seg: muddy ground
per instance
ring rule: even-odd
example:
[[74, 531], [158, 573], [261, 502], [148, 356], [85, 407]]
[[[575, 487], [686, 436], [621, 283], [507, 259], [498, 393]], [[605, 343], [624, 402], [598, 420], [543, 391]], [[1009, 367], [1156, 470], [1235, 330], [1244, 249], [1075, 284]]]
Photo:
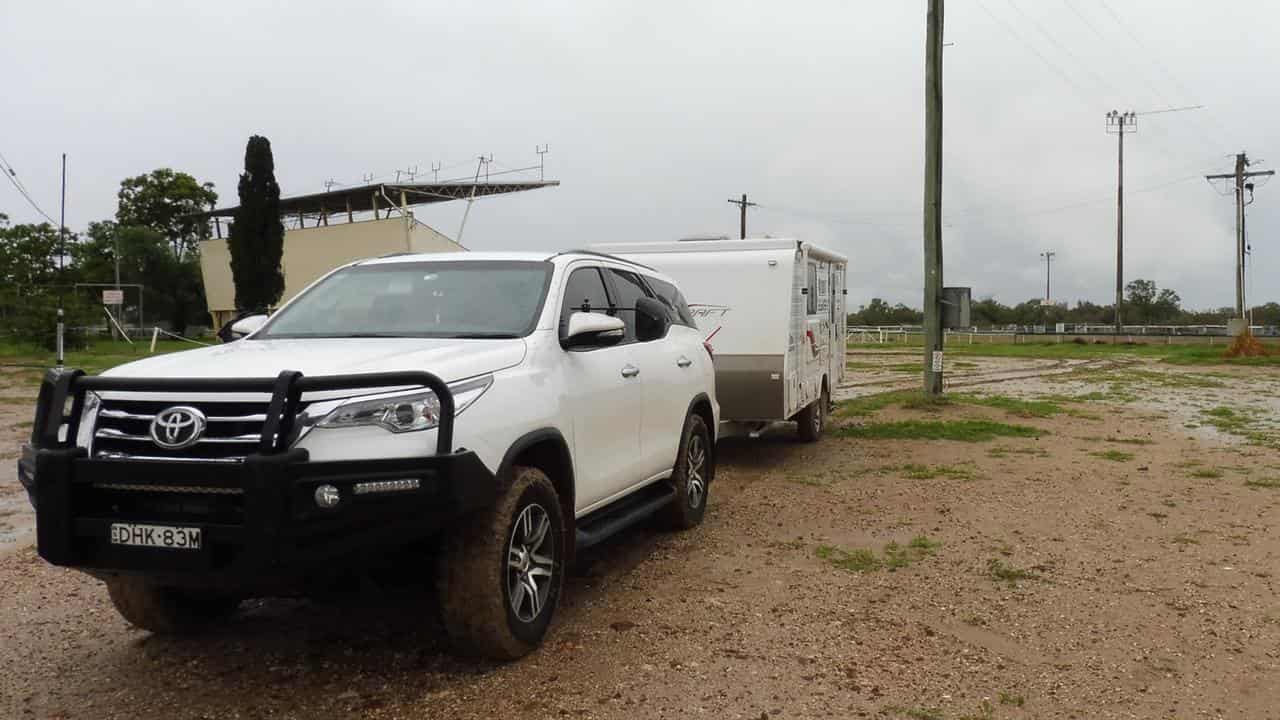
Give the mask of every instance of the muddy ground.
[[[1280, 465], [1267, 410], [1280, 400], [1280, 381], [1274, 368], [1178, 369], [1147, 362], [1059, 367], [1052, 361], [973, 360], [975, 367], [956, 367], [955, 388], [969, 374], [965, 392], [1054, 399], [1056, 410], [963, 403], [917, 410], [891, 405], [862, 416], [846, 410], [820, 445], [800, 445], [783, 433], [726, 441], [704, 525], [682, 535], [639, 529], [610, 544], [568, 581], [563, 604], [544, 647], [521, 662], [500, 666], [458, 660], [446, 652], [421, 591], [365, 592], [313, 601], [252, 601], [216, 635], [175, 641], [132, 629], [113, 612], [98, 581], [42, 563], [21, 531], [0, 557], [0, 718], [501, 718], [505, 717], [674, 718], [900, 717], [905, 718], [1280, 718], [1280, 611], [1276, 606]], [[1043, 435], [982, 441], [867, 439], [879, 423], [907, 420], [950, 423], [968, 419], [1035, 428]], [[15, 499], [11, 460], [29, 411], [13, 401], [22, 388], [0, 389], [0, 503]], [[908, 372], [888, 367], [914, 359], [867, 353], [850, 361], [886, 367], [854, 369], [848, 396], [896, 386]]]

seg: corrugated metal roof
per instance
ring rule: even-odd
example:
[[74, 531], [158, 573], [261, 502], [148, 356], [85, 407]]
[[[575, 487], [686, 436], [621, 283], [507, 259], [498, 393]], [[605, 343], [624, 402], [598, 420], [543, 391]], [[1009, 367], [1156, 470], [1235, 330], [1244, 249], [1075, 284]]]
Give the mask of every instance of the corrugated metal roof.
[[[400, 206], [402, 192], [406, 204], [410, 206], [454, 200], [460, 200], [558, 186], [560, 181], [528, 181], [519, 182], [380, 183], [280, 199], [280, 215], [285, 216], [301, 214], [308, 216], [331, 215], [348, 212], [357, 213]], [[237, 206], [214, 209], [191, 216], [198, 218], [233, 218]]]

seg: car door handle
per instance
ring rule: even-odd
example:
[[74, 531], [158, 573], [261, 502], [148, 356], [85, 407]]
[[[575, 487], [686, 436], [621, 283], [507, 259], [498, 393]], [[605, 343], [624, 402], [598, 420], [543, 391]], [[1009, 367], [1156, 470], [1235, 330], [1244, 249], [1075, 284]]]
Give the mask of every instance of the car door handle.
[[638, 376], [640, 372], [639, 368], [633, 365], [628, 364], [621, 369], [621, 375], [625, 378], [632, 378]]
[[686, 368], [692, 365], [692, 361], [688, 358], [682, 355], [676, 362], [677, 366], [681, 368]]

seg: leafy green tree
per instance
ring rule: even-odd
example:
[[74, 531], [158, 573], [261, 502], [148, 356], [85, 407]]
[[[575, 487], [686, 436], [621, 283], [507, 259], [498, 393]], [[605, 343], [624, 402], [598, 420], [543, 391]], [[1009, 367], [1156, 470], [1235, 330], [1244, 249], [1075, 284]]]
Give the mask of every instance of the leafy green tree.
[[[166, 318], [175, 331], [183, 333], [190, 324], [199, 323], [205, 318], [204, 297], [198, 255], [189, 254], [181, 258], [174, 257], [169, 243], [161, 233], [151, 228], [138, 226], [123, 226], [111, 221], [91, 222], [85, 237], [70, 249], [76, 277], [85, 282], [109, 283], [114, 281], [116, 251], [120, 256], [120, 278], [122, 283], [136, 283], [144, 286], [144, 304], [147, 310], [146, 320], [153, 318]], [[134, 301], [127, 292], [126, 297]]]
[[47, 223], [10, 225], [7, 216], [0, 216], [0, 282], [7, 287], [45, 285], [57, 282], [60, 240], [58, 229]]
[[207, 222], [191, 216], [207, 210], [217, 202], [217, 194], [212, 183], [201, 183], [189, 174], [166, 168], [160, 168], [150, 173], [123, 180], [118, 194], [119, 204], [115, 220], [122, 226], [142, 226], [154, 230], [167, 239], [176, 258], [181, 259], [190, 254], [198, 254], [198, 241], [208, 237]]
[[[68, 285], [75, 279], [69, 267], [64, 281], [58, 262], [62, 245], [58, 230], [48, 223], [9, 225], [7, 216], [0, 214], [0, 329], [22, 340], [37, 343], [49, 349], [54, 348], [58, 307], [65, 310], [64, 318], [68, 326], [67, 347], [79, 347], [84, 337], [77, 329], [93, 321], [95, 313], [82, 296], [72, 291]], [[75, 236], [69, 233], [67, 237], [68, 249], [74, 246]]]
[[1158, 323], [1172, 323], [1177, 321], [1181, 312], [1181, 298], [1176, 292], [1168, 288], [1159, 291], [1152, 305], [1149, 322]]
[[[149, 273], [134, 281], [142, 283], [158, 295], [158, 310], [167, 316], [174, 330], [181, 333], [191, 324], [208, 320], [199, 263], [199, 241], [209, 236], [207, 222], [192, 215], [208, 210], [218, 199], [211, 183], [200, 183], [191, 175], [162, 167], [150, 173], [122, 181], [116, 218], [118, 231], [123, 239], [127, 237], [139, 254], [132, 261], [152, 268], [156, 274]], [[157, 236], [168, 245], [169, 260], [163, 260], [153, 254]], [[127, 252], [122, 245], [121, 253], [123, 261]]]
[[1261, 325], [1280, 326], [1280, 303], [1274, 302], [1269, 302], [1263, 305], [1255, 306], [1252, 310], [1254, 322]]
[[1143, 323], [1151, 322], [1153, 307], [1157, 297], [1157, 287], [1153, 281], [1142, 279], [1136, 279], [1125, 285], [1125, 303], [1129, 312], [1124, 314], [1127, 321], [1135, 321]]
[[256, 135], [249, 138], [246, 148], [244, 169], [238, 184], [239, 205], [236, 210], [228, 244], [237, 308], [243, 310], [265, 310], [276, 305], [284, 291], [284, 278], [281, 266], [283, 248], [284, 228], [279, 215], [280, 190], [274, 175], [274, 163], [269, 139]]

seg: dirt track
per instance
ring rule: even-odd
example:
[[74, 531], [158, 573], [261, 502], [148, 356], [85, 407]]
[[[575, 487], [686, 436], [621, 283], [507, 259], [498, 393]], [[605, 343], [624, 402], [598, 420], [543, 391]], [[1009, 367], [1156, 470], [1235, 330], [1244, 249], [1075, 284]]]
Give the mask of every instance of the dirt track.
[[[1091, 402], [1050, 418], [1017, 418], [1000, 409], [962, 405], [932, 412], [887, 408], [875, 420], [977, 418], [1039, 427], [1049, 435], [979, 443], [829, 438], [809, 447], [780, 436], [726, 441], [709, 515], [703, 527], [681, 535], [636, 530], [603, 549], [586, 573], [569, 578], [562, 610], [542, 651], [508, 666], [478, 665], [449, 657], [414, 590], [312, 601], [255, 601], [217, 636], [173, 641], [132, 629], [115, 615], [96, 580], [47, 566], [26, 546], [0, 558], [0, 718], [512, 717], [727, 717], [1260, 718], [1280, 716], [1280, 614], [1275, 608], [1280, 489], [1247, 487], [1244, 482], [1280, 478], [1280, 452], [1185, 430], [1178, 416], [1138, 404]], [[906, 567], [855, 572], [835, 566], [841, 550], [870, 549], [882, 563], [887, 542], [904, 546], [920, 535], [928, 548], [905, 551]], [[1211, 392], [1229, 399], [1239, 382], [1280, 388], [1272, 370], [1238, 371]], [[1129, 459], [1104, 459], [1090, 453], [1131, 453]]]

